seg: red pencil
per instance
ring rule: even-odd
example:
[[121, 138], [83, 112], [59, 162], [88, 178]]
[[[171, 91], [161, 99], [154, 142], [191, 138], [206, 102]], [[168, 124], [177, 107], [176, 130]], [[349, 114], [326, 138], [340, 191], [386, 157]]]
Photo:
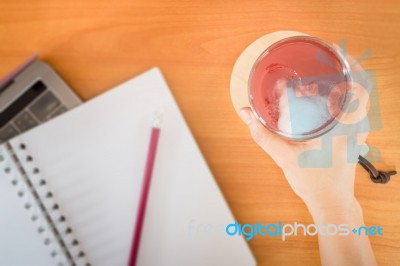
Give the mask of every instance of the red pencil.
[[141, 194], [136, 218], [136, 222], [134, 232], [129, 262], [128, 266], [136, 266], [136, 263], [139, 249], [142, 230], [145, 214], [147, 202], [148, 195], [150, 187], [153, 169], [157, 148], [158, 141], [159, 137], [160, 129], [158, 125], [160, 120], [157, 120], [154, 125], [152, 129], [150, 141], [147, 158], [144, 174]]

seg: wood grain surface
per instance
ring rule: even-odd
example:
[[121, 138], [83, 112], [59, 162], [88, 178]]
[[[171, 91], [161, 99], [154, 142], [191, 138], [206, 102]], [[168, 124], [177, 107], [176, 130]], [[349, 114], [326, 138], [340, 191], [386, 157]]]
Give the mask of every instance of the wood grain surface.
[[[348, 39], [348, 51], [357, 58], [370, 48], [372, 56], [363, 61], [363, 67], [376, 71], [383, 128], [370, 134], [368, 143], [381, 151], [382, 160], [378, 165], [384, 169], [399, 168], [400, 162], [400, 0], [371, 1], [354, 1], [350, 0], [324, 1], [309, 0], [297, 1], [177, 0], [123, 0], [119, 1], [77, 0], [1, 0], [0, 5], [0, 75], [4, 74], [35, 52], [41, 52], [41, 58], [50, 63], [83, 99], [89, 99], [153, 66], [159, 66], [163, 72], [179, 105], [235, 216], [240, 223], [273, 222], [292, 222], [312, 223], [311, 217], [302, 201], [292, 192], [281, 172], [270, 158], [252, 142], [247, 129], [237, 116], [232, 106], [229, 94], [229, 81], [234, 62], [245, 47], [260, 36], [276, 30], [295, 30], [321, 38], [331, 43], [336, 43], [341, 39]], [[394, 177], [388, 185], [378, 185], [371, 182], [366, 174], [360, 167], [357, 172], [355, 192], [363, 208], [366, 225], [381, 225], [384, 229], [384, 236], [371, 238], [374, 251], [380, 265], [400, 264], [400, 176]], [[283, 241], [275, 237], [256, 237], [249, 243], [259, 265], [320, 265], [317, 238], [298, 236]]]

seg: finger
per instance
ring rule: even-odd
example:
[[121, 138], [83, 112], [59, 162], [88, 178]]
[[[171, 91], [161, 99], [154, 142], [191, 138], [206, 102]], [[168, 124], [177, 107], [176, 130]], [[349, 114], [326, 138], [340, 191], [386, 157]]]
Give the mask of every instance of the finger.
[[253, 140], [265, 151], [270, 155], [274, 157], [278, 153], [283, 151], [289, 147], [288, 141], [276, 135], [263, 126], [256, 118], [252, 112], [250, 108], [246, 107], [241, 109], [239, 113], [241, 118], [248, 126], [250, 130]]

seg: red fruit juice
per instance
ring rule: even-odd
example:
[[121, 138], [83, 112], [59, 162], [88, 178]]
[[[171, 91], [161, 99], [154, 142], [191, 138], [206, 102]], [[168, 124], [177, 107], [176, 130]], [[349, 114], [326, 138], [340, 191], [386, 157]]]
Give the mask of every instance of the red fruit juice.
[[[345, 66], [339, 55], [332, 47], [313, 37], [291, 37], [274, 44], [263, 53], [253, 67], [249, 82], [249, 96], [253, 109], [257, 114], [262, 123], [275, 132], [279, 132], [278, 122], [281, 111], [279, 107], [279, 102], [280, 98], [284, 92], [289, 87], [295, 90], [296, 95], [300, 97], [304, 96], [308, 97], [319, 96], [327, 99], [327, 108], [332, 117], [339, 113], [344, 104], [344, 97], [342, 97], [348, 87], [348, 76], [344, 70]], [[325, 120], [320, 126], [322, 127], [324, 123], [330, 122]]]

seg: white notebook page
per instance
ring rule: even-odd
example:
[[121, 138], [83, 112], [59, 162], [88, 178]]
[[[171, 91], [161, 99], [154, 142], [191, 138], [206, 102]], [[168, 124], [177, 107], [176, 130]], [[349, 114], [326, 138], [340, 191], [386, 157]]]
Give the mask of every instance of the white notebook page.
[[[80, 244], [92, 265], [127, 265], [150, 135], [154, 112], [161, 109], [164, 113], [156, 159], [139, 256], [139, 265], [254, 265], [255, 263], [248, 246], [242, 238], [230, 237], [223, 233], [214, 233], [201, 230], [201, 226], [225, 226], [234, 220], [161, 74], [158, 69], [153, 69], [107, 92], [59, 117], [12, 140], [11, 143], [20, 158], [30, 154], [34, 159], [34, 165], [40, 169], [40, 178], [47, 180], [47, 186], [54, 196]], [[26, 144], [26, 150], [17, 149], [20, 143]]]
[[[48, 246], [44, 245], [44, 240], [51, 236], [46, 232], [39, 234], [38, 230], [39, 226], [47, 229], [42, 216], [41, 218], [37, 208], [32, 205], [33, 199], [28, 193], [28, 189], [21, 175], [6, 149], [5, 145], [0, 145], [0, 265], [14, 266], [27, 265], [37, 266], [46, 265], [54, 265], [58, 262], [50, 256], [52, 250], [54, 250], [54, 245]], [[40, 218], [35, 221], [31, 220], [32, 215], [36, 215]], [[27, 203], [33, 206], [28, 209], [24, 208]], [[17, 195], [20, 192], [24, 192], [22, 196]]]

